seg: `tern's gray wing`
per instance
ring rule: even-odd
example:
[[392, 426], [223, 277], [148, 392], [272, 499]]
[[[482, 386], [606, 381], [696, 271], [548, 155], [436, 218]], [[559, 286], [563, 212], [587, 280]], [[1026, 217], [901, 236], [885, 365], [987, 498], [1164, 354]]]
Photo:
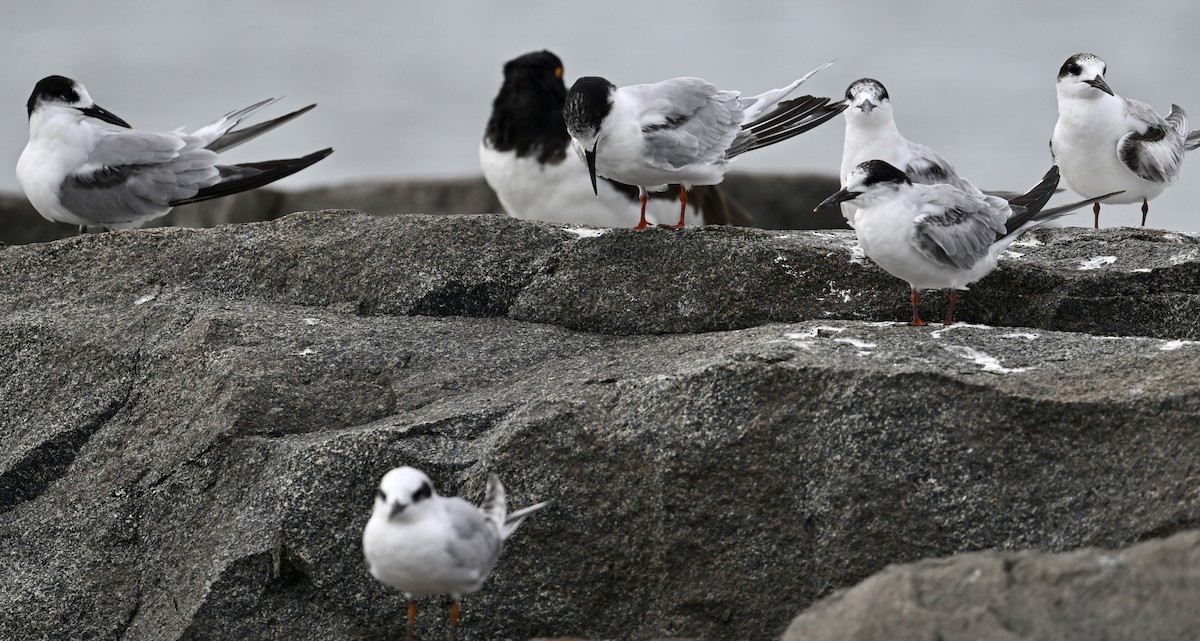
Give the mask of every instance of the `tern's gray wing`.
[[979, 198], [947, 185], [933, 185], [928, 188], [921, 214], [915, 218], [911, 238], [914, 245], [922, 254], [936, 263], [961, 269], [969, 269], [988, 254], [991, 245], [1008, 232], [1005, 225], [1010, 209], [1003, 200], [993, 197]]
[[446, 500], [445, 506], [452, 525], [452, 535], [446, 542], [446, 549], [466, 577], [471, 577], [481, 585], [500, 555], [502, 543], [496, 524], [486, 518], [480, 510], [462, 499], [451, 498]]
[[1145, 180], [1162, 183], [1172, 181], [1177, 175], [1184, 156], [1184, 135], [1177, 130], [1180, 121], [1186, 131], [1186, 116], [1174, 105], [1172, 111], [1173, 122], [1164, 119], [1147, 104], [1126, 98], [1128, 119], [1134, 130], [1120, 138], [1117, 149], [1119, 158], [1128, 169]]
[[909, 142], [912, 158], [906, 166], [901, 168], [912, 182], [926, 184], [949, 184], [964, 191], [978, 195], [979, 191], [973, 184], [959, 176], [953, 166], [943, 157], [932, 149], [922, 144]]
[[217, 155], [200, 147], [200, 142], [185, 135], [123, 130], [100, 137], [87, 162], [87, 170], [69, 174], [61, 185], [60, 200], [64, 207], [77, 215], [98, 225], [126, 223], [162, 215], [171, 207], [170, 203], [194, 196], [200, 189], [215, 184], [221, 178], [215, 166]]
[[640, 120], [641, 131], [646, 142], [646, 154], [651, 163], [662, 168], [674, 170], [692, 164], [705, 164], [719, 161], [733, 142], [741, 128], [742, 108], [736, 92], [720, 91], [713, 85], [699, 78], [677, 78], [650, 85], [637, 85], [625, 88], [633, 99], [644, 105]]

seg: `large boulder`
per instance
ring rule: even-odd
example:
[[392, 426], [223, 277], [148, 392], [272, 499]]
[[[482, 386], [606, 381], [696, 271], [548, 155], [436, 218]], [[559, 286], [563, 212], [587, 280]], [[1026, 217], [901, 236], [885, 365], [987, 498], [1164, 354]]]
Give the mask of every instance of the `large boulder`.
[[1090, 549], [1059, 555], [1031, 552], [985, 552], [888, 568], [853, 588], [830, 595], [792, 622], [783, 641], [892, 641], [898, 639], [942, 639], [946, 641], [1015, 641], [1041, 639], [1058, 641], [1131, 640], [1179, 640], [1196, 638], [1200, 622], [1200, 532], [1194, 531], [1117, 550]]
[[[972, 321], [991, 313], [1034, 328], [979, 326], [912, 328], [862, 320], [904, 318], [905, 286], [860, 260], [844, 234], [712, 229], [637, 234], [521, 222], [498, 216], [368, 216], [330, 211], [208, 230], [160, 229], [90, 235], [51, 244], [0, 248], [0, 540], [0, 639], [389, 639], [403, 629], [402, 599], [366, 574], [358, 541], [380, 475], [404, 463], [428, 471], [441, 492], [480, 500], [487, 471], [499, 473], [514, 507], [554, 498], [512, 538], [487, 586], [465, 599], [462, 640], [542, 637], [744, 639], [778, 637], [796, 612], [837, 588], [848, 587], [893, 563], [983, 549], [1113, 547], [1199, 527], [1200, 347], [1187, 341], [1196, 326], [1146, 323], [1144, 314], [1091, 320], [1096, 334], [1054, 331], [1069, 313], [1040, 314], [1064, 296], [1085, 312], [1120, 288], [1118, 311], [1170, 299], [1181, 318], [1195, 301], [1191, 237], [1127, 231], [1048, 231], [963, 300], [963, 313]], [[421, 639], [441, 636], [445, 602], [422, 602]], [[1081, 271], [1097, 243], [1112, 238], [1116, 262]], [[991, 296], [1021, 301], [1025, 311], [995, 309]]]

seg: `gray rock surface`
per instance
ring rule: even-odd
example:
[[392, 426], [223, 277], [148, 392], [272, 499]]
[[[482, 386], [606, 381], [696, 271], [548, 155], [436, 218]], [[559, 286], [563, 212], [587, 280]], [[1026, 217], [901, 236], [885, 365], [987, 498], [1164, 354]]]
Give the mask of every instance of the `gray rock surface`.
[[1194, 531], [1116, 551], [1088, 549], [1057, 556], [1034, 552], [967, 554], [951, 558], [890, 567], [853, 588], [825, 598], [792, 622], [783, 641], [890, 641], [898, 639], [942, 639], [946, 641], [1093, 641], [1098, 639], [1139, 641], [1195, 639], [1200, 625], [1200, 532]]
[[[219, 199], [176, 208], [165, 217], [151, 222], [149, 227], [211, 227], [223, 224], [273, 220], [294, 212], [330, 209], [353, 209], [376, 215], [419, 214], [503, 213], [497, 198], [481, 177], [455, 179], [409, 179], [372, 181], [294, 191], [260, 189]], [[728, 176], [722, 188], [744, 208], [755, 215], [759, 227], [777, 229], [845, 228], [840, 214], [833, 210], [811, 211], [820, 201], [838, 189], [837, 177], [814, 174], [734, 174]], [[52, 223], [42, 218], [21, 194], [0, 194], [0, 244], [24, 244], [77, 236], [76, 226]], [[636, 222], [636, 210], [631, 209], [630, 227]]]
[[[601, 234], [492, 216], [371, 216], [329, 212], [206, 230], [168, 229], [98, 234], [0, 251], [0, 639], [387, 639], [402, 631], [402, 599], [365, 574], [358, 541], [379, 476], [406, 463], [428, 471], [441, 491], [479, 501], [488, 470], [505, 480], [513, 506], [554, 498], [515, 535], [486, 587], [465, 600], [462, 641], [545, 637], [743, 639], [776, 638], [807, 604], [895, 563], [980, 549], [1113, 547], [1200, 527], [1200, 346], [1186, 342], [1196, 325], [1151, 324], [1141, 316], [1091, 319], [1097, 335], [999, 327], [903, 328], [854, 318], [903, 318], [904, 285], [851, 258], [846, 234], [726, 229]], [[1117, 311], [1166, 300], [1181, 320], [1195, 304], [1194, 238], [1149, 232], [1052, 230], [963, 300], [963, 313], [1047, 321], [1047, 327], [1084, 320], [1039, 309], [1068, 297], [1079, 310], [1096, 310], [1108, 287], [1124, 288]], [[443, 634], [445, 602], [423, 602], [421, 638]], [[1096, 271], [1076, 268], [1098, 246], [1118, 257]], [[1161, 337], [1103, 337], [1151, 328]], [[993, 308], [988, 292], [1025, 310]]]
[[[222, 300], [266, 299], [272, 303], [314, 305], [347, 304], [365, 314], [501, 316], [602, 333], [635, 334], [703, 332], [813, 319], [909, 320], [908, 287], [863, 258], [850, 231], [774, 232], [713, 227], [649, 231], [573, 229], [560, 225], [522, 222], [497, 215], [372, 217], [345, 210], [292, 216], [271, 227], [222, 227], [209, 232], [181, 229], [80, 239], [47, 248], [12, 247], [9, 262], [29, 271], [8, 278], [12, 298], [34, 305], [49, 286], [80, 301], [107, 293], [95, 283], [112, 278], [114, 266], [121, 267], [121, 281], [111, 287], [144, 293], [158, 287], [185, 287]], [[1013, 247], [1022, 256], [1001, 262], [1001, 267], [962, 296], [956, 318], [971, 323], [1192, 340], [1200, 339], [1200, 237], [1155, 229], [1035, 229]], [[945, 316], [945, 295], [930, 291], [923, 301], [923, 315], [932, 320]]]

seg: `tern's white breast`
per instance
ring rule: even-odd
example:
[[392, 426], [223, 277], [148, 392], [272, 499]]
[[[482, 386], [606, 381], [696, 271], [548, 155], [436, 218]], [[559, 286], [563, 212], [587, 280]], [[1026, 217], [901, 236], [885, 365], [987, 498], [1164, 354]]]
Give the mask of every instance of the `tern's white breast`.
[[1105, 95], [1099, 98], [1059, 97], [1059, 116], [1052, 138], [1054, 157], [1063, 178], [1073, 191], [1086, 198], [1120, 190], [1126, 192], [1102, 202], [1115, 204], [1140, 202], [1143, 198], [1152, 199], [1162, 192], [1167, 184], [1148, 181], [1136, 175], [1121, 162], [1117, 152], [1119, 139], [1131, 131], [1123, 99]]
[[42, 107], [30, 117], [30, 139], [17, 163], [16, 174], [20, 188], [41, 215], [51, 221], [80, 225], [90, 223], [64, 209], [59, 202], [60, 187], [65, 177], [87, 164], [89, 155], [95, 147], [99, 131], [85, 122], [77, 111], [53, 107]]
[[423, 518], [411, 523], [394, 522], [387, 519], [387, 510], [375, 510], [363, 533], [363, 550], [372, 574], [377, 580], [414, 596], [446, 594], [463, 594], [476, 590], [485, 579], [491, 568], [463, 568], [450, 553], [446, 543], [454, 534], [448, 520], [441, 518]]

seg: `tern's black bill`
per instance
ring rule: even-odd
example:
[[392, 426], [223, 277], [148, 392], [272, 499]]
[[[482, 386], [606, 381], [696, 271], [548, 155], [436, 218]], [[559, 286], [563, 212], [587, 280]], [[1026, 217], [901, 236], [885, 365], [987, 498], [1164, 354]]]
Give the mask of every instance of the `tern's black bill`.
[[129, 124], [119, 117], [105, 109], [97, 105], [91, 105], [93, 106], [81, 109], [81, 112], [90, 117], [95, 118], [114, 125], [126, 128], [133, 128]]
[[393, 519], [402, 513], [406, 509], [406, 505], [397, 502], [393, 504], [389, 513], [389, 519]]
[[593, 149], [589, 151], [585, 151], [585, 158], [594, 192], [598, 196], [597, 180], [596, 175], [596, 161], [595, 157], [598, 140], [593, 144]]
[[837, 204], [854, 199], [862, 193], [845, 189], [841, 189], [823, 201], [813, 210], [814, 212], [824, 208], [830, 207]]
[[1097, 75], [1094, 79], [1083, 81], [1096, 88], [1101, 90], [1110, 95], [1115, 95], [1102, 76]]

